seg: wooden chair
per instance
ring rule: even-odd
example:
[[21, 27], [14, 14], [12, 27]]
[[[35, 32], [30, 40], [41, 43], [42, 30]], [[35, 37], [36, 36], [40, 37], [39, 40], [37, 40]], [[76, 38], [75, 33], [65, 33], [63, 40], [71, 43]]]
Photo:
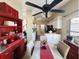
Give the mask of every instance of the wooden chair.
[[62, 41], [60, 41], [57, 46], [57, 48], [60, 54], [62, 55], [63, 59], [66, 59], [67, 56], [70, 48], [67, 44]]

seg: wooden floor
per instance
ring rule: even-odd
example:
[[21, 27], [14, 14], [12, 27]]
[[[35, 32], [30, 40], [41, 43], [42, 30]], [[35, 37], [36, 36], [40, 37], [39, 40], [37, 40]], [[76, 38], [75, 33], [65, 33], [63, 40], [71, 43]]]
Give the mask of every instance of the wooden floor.
[[30, 58], [28, 54], [26, 50], [26, 53], [24, 57], [22, 58], [25, 59], [30, 59]]

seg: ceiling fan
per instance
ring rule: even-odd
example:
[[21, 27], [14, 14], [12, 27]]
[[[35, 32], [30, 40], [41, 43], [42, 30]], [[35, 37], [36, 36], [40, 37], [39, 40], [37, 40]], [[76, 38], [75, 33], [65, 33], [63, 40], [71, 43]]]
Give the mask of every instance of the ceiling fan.
[[47, 3], [47, 0], [46, 0], [46, 4], [45, 4], [41, 7], [33, 3], [27, 1], [25, 4], [39, 9], [43, 11], [37, 13], [31, 16], [35, 16], [44, 12], [45, 14], [46, 19], [48, 16], [48, 12], [51, 11], [49, 12], [54, 12], [63, 13], [64, 11], [64, 10], [52, 9], [52, 8], [62, 1], [64, 0], [55, 0], [50, 4]]

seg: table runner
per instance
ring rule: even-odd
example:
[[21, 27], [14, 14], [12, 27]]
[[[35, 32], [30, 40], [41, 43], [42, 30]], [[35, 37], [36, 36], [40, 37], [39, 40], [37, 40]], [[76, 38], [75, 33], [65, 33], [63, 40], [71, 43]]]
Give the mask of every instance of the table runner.
[[50, 49], [48, 45], [47, 44], [46, 49], [41, 47], [40, 48], [40, 59], [54, 59], [54, 58]]

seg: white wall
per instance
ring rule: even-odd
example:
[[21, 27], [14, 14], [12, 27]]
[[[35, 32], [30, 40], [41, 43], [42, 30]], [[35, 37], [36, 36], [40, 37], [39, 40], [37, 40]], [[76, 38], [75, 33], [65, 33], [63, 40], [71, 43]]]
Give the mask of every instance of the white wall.
[[26, 29], [27, 35], [27, 40], [31, 40], [32, 38], [33, 29], [32, 31], [33, 25], [33, 17], [30, 15], [32, 15], [27, 9], [26, 13], [27, 25]]

